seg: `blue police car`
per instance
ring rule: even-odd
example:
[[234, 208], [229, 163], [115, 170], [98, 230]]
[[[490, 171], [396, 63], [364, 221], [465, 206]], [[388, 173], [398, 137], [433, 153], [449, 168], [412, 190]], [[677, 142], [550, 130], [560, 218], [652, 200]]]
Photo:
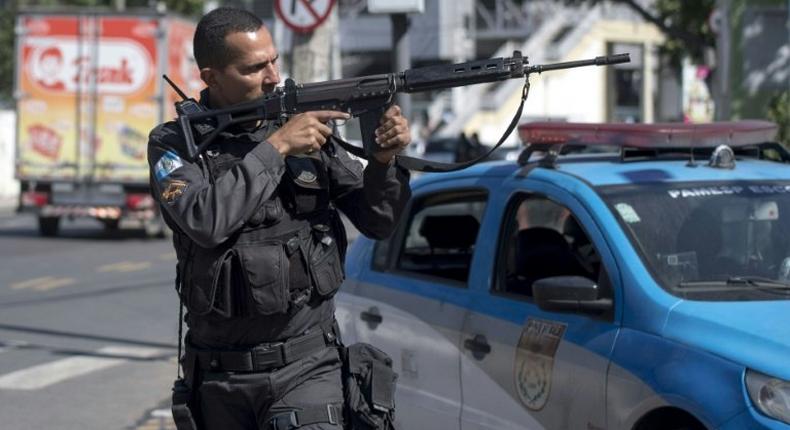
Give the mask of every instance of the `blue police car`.
[[771, 123], [752, 121], [694, 125], [673, 124], [631, 125], [532, 123], [519, 128], [526, 145], [519, 162], [484, 163], [456, 173], [426, 175], [413, 182], [413, 199], [396, 232], [387, 240], [356, 239], [347, 257], [347, 278], [338, 300], [338, 315], [347, 343], [364, 340], [391, 354], [398, 375], [396, 418], [403, 428], [467, 429], [790, 429], [790, 174], [788, 153], [773, 141], [777, 129]]

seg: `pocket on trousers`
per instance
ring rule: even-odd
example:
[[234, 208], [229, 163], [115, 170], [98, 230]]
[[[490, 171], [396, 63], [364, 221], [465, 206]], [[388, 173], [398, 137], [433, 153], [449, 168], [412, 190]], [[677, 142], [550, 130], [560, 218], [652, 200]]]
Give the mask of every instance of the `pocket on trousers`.
[[278, 243], [258, 244], [238, 248], [239, 259], [243, 270], [243, 275], [251, 300], [251, 310], [257, 314], [268, 315], [287, 312], [289, 303], [288, 288], [288, 262], [283, 245]]
[[[327, 234], [321, 238], [314, 238], [310, 254], [310, 271], [312, 276], [312, 280], [316, 291], [321, 297], [331, 297], [339, 288], [344, 278], [343, 266], [340, 257], [337, 241]], [[328, 243], [326, 238], [329, 238]]]

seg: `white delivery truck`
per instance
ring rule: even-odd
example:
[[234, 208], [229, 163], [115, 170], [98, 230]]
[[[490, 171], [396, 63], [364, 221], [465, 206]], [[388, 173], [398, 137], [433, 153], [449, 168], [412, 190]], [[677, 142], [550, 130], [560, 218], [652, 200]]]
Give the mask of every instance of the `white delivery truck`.
[[117, 229], [121, 223], [136, 223], [152, 235], [163, 235], [165, 230], [155, 203], [149, 194], [146, 152], [148, 132], [158, 124], [175, 116], [173, 104], [178, 97], [161, 78], [165, 73], [186, 92], [195, 94], [202, 88], [192, 54], [193, 23], [167, 15], [128, 15], [113, 13], [68, 14], [20, 13], [17, 22], [15, 93], [17, 105], [17, 119], [15, 176], [21, 182], [20, 210], [37, 213], [41, 235], [56, 236], [62, 218], [90, 217], [100, 220], [107, 229]]

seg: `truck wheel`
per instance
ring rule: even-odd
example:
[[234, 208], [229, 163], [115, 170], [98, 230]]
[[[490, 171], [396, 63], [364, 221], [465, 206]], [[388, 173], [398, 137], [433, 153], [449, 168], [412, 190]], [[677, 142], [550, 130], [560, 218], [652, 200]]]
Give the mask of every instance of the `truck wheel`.
[[103, 225], [106, 232], [116, 232], [119, 230], [120, 220], [118, 219], [104, 219], [106, 220], [102, 220]]
[[59, 229], [59, 225], [60, 217], [38, 216], [39, 231], [42, 236], [48, 237], [52, 237], [57, 236]]

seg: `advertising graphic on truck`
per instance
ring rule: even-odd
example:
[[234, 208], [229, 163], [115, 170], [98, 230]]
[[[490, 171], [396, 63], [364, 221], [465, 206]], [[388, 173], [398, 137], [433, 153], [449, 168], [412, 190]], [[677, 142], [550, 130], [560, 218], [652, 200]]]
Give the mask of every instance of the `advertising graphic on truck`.
[[195, 25], [183, 20], [160, 15], [132, 16], [113, 14], [50, 15], [23, 13], [18, 17], [16, 92], [18, 113], [16, 175], [22, 185], [21, 208], [38, 214], [41, 234], [55, 235], [62, 217], [92, 217], [101, 220], [108, 229], [117, 228], [121, 221], [135, 222], [153, 234], [162, 234], [164, 228], [149, 193], [146, 154], [148, 132], [157, 124], [174, 116], [173, 106], [174, 96], [162, 83], [161, 74], [166, 73], [185, 90], [195, 91], [201, 87], [190, 48]]

